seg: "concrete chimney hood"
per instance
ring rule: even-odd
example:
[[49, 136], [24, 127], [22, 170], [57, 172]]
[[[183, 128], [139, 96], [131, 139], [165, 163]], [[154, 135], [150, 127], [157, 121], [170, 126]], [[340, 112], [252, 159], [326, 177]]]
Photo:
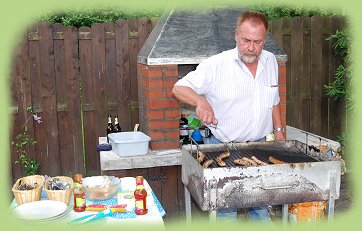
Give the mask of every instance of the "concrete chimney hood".
[[[224, 8], [219, 7], [215, 8], [192, 10], [171, 10], [164, 13], [161, 17], [138, 55], [138, 62], [146, 65], [175, 64], [198, 64], [204, 59], [221, 52], [235, 47], [234, 33], [236, 25], [237, 17], [246, 9]], [[274, 53], [278, 61], [287, 61], [287, 55], [277, 44], [268, 32], [267, 40], [264, 49]]]

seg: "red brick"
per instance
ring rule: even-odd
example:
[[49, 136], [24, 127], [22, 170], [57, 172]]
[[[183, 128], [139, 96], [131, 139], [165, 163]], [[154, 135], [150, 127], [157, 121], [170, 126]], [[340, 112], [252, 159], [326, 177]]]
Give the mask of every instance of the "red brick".
[[150, 120], [164, 119], [164, 111], [155, 111], [147, 110], [146, 113], [147, 119]]
[[160, 89], [155, 90], [153, 89], [149, 90], [151, 89], [145, 89], [143, 92], [146, 98], [151, 99], [159, 99], [163, 98], [163, 91]]
[[169, 149], [173, 149], [180, 148], [180, 143], [179, 141], [175, 141], [169, 142], [171, 141], [156, 142], [158, 141], [154, 142], [152, 141], [150, 145], [150, 148], [153, 150], [158, 150]]
[[178, 119], [180, 116], [180, 110], [178, 109], [174, 110], [169, 110], [165, 112], [165, 118], [174, 118]]
[[278, 80], [279, 84], [286, 84], [287, 76], [286, 78], [286, 74], [285, 76], [279, 76]]
[[153, 79], [155, 80], [150, 80], [145, 82], [145, 87], [151, 89], [162, 89], [163, 87], [163, 80], [161, 79]]
[[178, 78], [178, 69], [174, 69], [166, 68], [164, 69], [164, 73], [163, 77], [173, 77]]
[[286, 66], [286, 62], [284, 61], [278, 61], [277, 63], [279, 67], [282, 66]]
[[161, 121], [150, 121], [149, 124], [149, 129], [169, 129], [178, 128], [179, 126], [179, 120], [165, 120]]
[[174, 108], [179, 108], [179, 102], [176, 100], [147, 100], [146, 102], [146, 106], [150, 109], [157, 109]]
[[279, 87], [279, 94], [282, 95], [286, 95], [286, 84], [280, 84]]
[[165, 138], [165, 134], [166, 133], [162, 132], [149, 131], [148, 133], [148, 137], [149, 135], [153, 141], [158, 140], [164, 140]]
[[156, 69], [152, 70], [145, 70], [141, 71], [140, 69], [141, 74], [140, 72], [141, 77], [142, 76], [150, 78], [162, 78], [163, 73], [162, 70], [163, 69]]
[[178, 128], [177, 130], [173, 131], [168, 131], [166, 134], [166, 138], [169, 139], [179, 139], [180, 132]]
[[283, 67], [279, 67], [278, 71], [278, 75], [281, 76], [286, 76], [286, 66], [281, 66]]

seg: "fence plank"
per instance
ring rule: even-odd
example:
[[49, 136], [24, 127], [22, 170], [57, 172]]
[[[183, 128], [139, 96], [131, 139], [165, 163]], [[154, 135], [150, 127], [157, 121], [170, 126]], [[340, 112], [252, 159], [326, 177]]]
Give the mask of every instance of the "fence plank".
[[116, 52], [117, 74], [118, 98], [118, 112], [121, 126], [124, 131], [127, 131], [131, 129], [131, 109], [129, 106], [131, 99], [130, 95], [131, 89], [131, 83], [129, 75], [130, 62], [129, 57], [129, 45], [128, 47], [129, 35], [128, 33], [129, 29], [128, 24], [126, 20], [121, 19], [116, 21], [115, 26]]
[[[92, 57], [92, 41], [89, 39], [79, 39], [79, 55], [80, 71], [82, 98], [83, 127], [84, 131], [84, 145], [85, 149], [84, 152], [87, 153], [88, 152], [88, 148], [92, 149], [98, 140], [95, 134], [95, 119], [94, 112], [95, 108], [94, 103], [94, 84], [92, 80], [93, 61]], [[88, 27], [82, 27], [78, 29], [79, 35], [86, 34], [90, 34], [92, 30]], [[86, 160], [87, 169], [92, 167], [91, 163]], [[84, 169], [79, 172], [85, 175], [86, 173]]]
[[311, 45], [311, 72], [313, 76], [313, 82], [311, 88], [312, 101], [311, 102], [311, 133], [321, 134], [321, 117], [320, 119], [321, 111], [321, 97], [322, 73], [323, 71], [321, 66], [322, 54], [322, 29], [323, 31], [322, 25], [320, 22], [320, 16], [315, 16], [311, 18], [311, 39], [313, 42]]
[[300, 115], [302, 107], [302, 94], [300, 86], [302, 85], [303, 71], [303, 66], [301, 65], [303, 62], [303, 17], [295, 17], [292, 20], [291, 30], [292, 28], [291, 42], [293, 46], [291, 50], [291, 74], [293, 77], [291, 80], [291, 87], [289, 90], [291, 93], [291, 97], [292, 101], [290, 105], [292, 114], [291, 119], [293, 123], [289, 125], [299, 128], [303, 127], [302, 126], [302, 116]]
[[270, 29], [272, 36], [279, 45], [280, 43], [280, 47], [282, 48], [283, 40], [283, 24], [282, 20], [276, 20], [272, 21], [270, 26], [272, 27]]
[[107, 114], [112, 115], [113, 119], [115, 115], [118, 115], [117, 104], [117, 94], [118, 88], [117, 83], [116, 50], [114, 23], [104, 23], [105, 31], [105, 37], [106, 35], [105, 43], [106, 77], [107, 89], [106, 94], [107, 92]]
[[[345, 128], [347, 124], [344, 124], [345, 106], [342, 100], [335, 101], [330, 99], [329, 106], [329, 116], [335, 119], [330, 120], [329, 127], [330, 127], [329, 132], [330, 130], [328, 137], [334, 137], [341, 134], [341, 128]], [[337, 56], [335, 51], [332, 47], [329, 55], [330, 59], [329, 70], [329, 80], [330, 84], [335, 78], [335, 74], [338, 66], [342, 63], [342, 59], [338, 56]], [[341, 31], [341, 28], [345, 27], [346, 22], [344, 17], [338, 16], [332, 16], [331, 19], [330, 35], [335, 34], [337, 30]], [[334, 40], [329, 42], [330, 48], [336, 41]]]
[[[15, 140], [16, 135], [22, 131], [22, 126], [26, 120], [32, 114], [27, 111], [27, 105], [31, 105], [31, 82], [29, 74], [29, 60], [28, 51], [29, 53], [28, 44], [27, 33], [24, 33], [19, 43], [18, 43], [14, 58], [14, 63], [12, 69], [11, 77], [13, 81], [11, 82], [12, 100], [11, 106], [16, 110], [13, 114], [12, 122], [12, 126], [10, 132], [10, 137], [11, 141]], [[24, 175], [21, 165], [14, 165], [15, 161], [19, 159], [19, 157], [14, 146], [11, 146], [11, 156], [10, 160], [13, 167], [12, 170], [12, 174], [13, 178], [18, 178]], [[34, 157], [33, 153], [36, 147], [32, 146], [26, 149], [27, 154]], [[29, 135], [34, 138], [32, 120], [28, 127]]]
[[301, 125], [300, 129], [308, 131], [310, 130], [310, 114], [311, 94], [310, 90], [311, 88], [312, 78], [310, 61], [311, 53], [311, 38], [310, 34], [311, 26], [310, 17], [303, 17], [303, 36], [303, 50], [302, 52], [303, 56], [303, 60], [301, 64], [303, 72], [301, 76], [301, 86], [299, 86], [301, 91], [302, 102], [301, 109]]
[[91, 29], [92, 33], [92, 59], [93, 63], [92, 78], [94, 89], [94, 101], [95, 111], [94, 116], [95, 122], [94, 126], [95, 130], [95, 141], [92, 146], [86, 147], [86, 162], [87, 166], [92, 166], [92, 168], [87, 169], [87, 175], [98, 175], [100, 172], [99, 154], [96, 150], [96, 145], [98, 142], [98, 136], [105, 136], [106, 132], [107, 116], [106, 109], [107, 111], [107, 91], [105, 63], [105, 41], [104, 24], [97, 23], [92, 25]]
[[290, 91], [292, 82], [290, 77], [291, 75], [291, 68], [292, 62], [290, 54], [291, 54], [291, 36], [289, 32], [290, 30], [291, 32], [291, 20], [285, 19], [281, 20], [281, 21], [283, 25], [283, 38], [282, 49], [285, 51], [288, 56], [288, 60], [286, 64], [287, 86], [286, 102], [287, 110], [286, 118], [286, 122], [288, 125], [292, 124], [291, 119], [291, 115], [290, 111], [291, 105], [291, 96]]
[[76, 173], [84, 171], [83, 145], [82, 134], [81, 107], [80, 106], [80, 81], [79, 77], [78, 50], [78, 42], [77, 29], [74, 27], [67, 27], [64, 32], [64, 39], [65, 57], [67, 57], [65, 60], [65, 69], [67, 85], [66, 84], [67, 92], [67, 104], [68, 120], [69, 132], [67, 136], [68, 138], [69, 151], [67, 154], [69, 157], [71, 163], [66, 171], [63, 173], [67, 175], [72, 175]]
[[[71, 165], [71, 161], [70, 150], [71, 149], [68, 137], [69, 131], [68, 117], [67, 108], [67, 99], [66, 92], [67, 94], [66, 81], [65, 60], [66, 58], [64, 46], [64, 39], [54, 39], [54, 62], [55, 68], [56, 88], [57, 112], [57, 119], [59, 127], [59, 145], [59, 152], [61, 157], [60, 162], [61, 170], [62, 174], [66, 173]], [[53, 24], [53, 34], [64, 34], [64, 26], [61, 24]]]
[[47, 163], [42, 165], [41, 166], [41, 172], [53, 176], [61, 174], [59, 163], [60, 158], [59, 153], [58, 128], [56, 106], [56, 94], [54, 64], [54, 51], [52, 35], [52, 25], [49, 23], [41, 23], [38, 25], [39, 35], [39, 57], [40, 73], [39, 78], [40, 86], [39, 90], [41, 94], [40, 103], [43, 109], [42, 116], [42, 124], [36, 126], [37, 142], [36, 153], [41, 163]]
[[320, 117], [323, 118], [327, 118], [327, 122], [321, 122], [321, 130], [320, 135], [326, 137], [328, 137], [329, 133], [329, 126], [330, 122], [333, 118], [332, 119], [329, 115], [329, 102], [330, 100], [326, 93], [323, 86], [329, 83], [329, 55], [331, 48], [328, 41], [326, 40], [329, 35], [330, 29], [330, 17], [326, 16], [322, 16], [320, 20], [320, 24], [322, 24], [322, 31], [323, 31], [321, 44], [322, 42], [322, 58], [321, 62], [322, 66], [322, 76], [320, 89], [321, 93], [321, 113]]
[[[138, 117], [139, 110], [137, 105], [138, 101], [138, 91], [137, 70], [137, 65], [130, 65], [129, 72], [130, 83], [131, 91], [131, 104], [129, 105], [131, 108], [131, 122], [130, 129], [132, 129], [135, 124], [140, 122], [139, 121], [139, 115]], [[140, 49], [138, 36], [133, 36], [129, 38], [129, 60], [131, 64], [136, 64], [137, 62], [137, 56]], [[128, 21], [129, 25], [129, 33], [134, 34], [138, 34], [138, 21], [139, 20], [135, 19], [134, 20], [130, 20]]]

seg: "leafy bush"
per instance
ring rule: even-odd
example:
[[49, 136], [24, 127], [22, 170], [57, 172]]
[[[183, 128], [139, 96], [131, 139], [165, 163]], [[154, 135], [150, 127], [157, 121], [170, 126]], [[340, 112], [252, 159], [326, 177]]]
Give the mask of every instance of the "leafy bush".
[[250, 10], [257, 11], [261, 12], [267, 17], [268, 21], [285, 18], [292, 18], [298, 16], [304, 16], [323, 15], [333, 15], [338, 13], [340, 12], [335, 12], [331, 10], [319, 9], [321, 10], [315, 9], [306, 8], [298, 7], [294, 7], [278, 5], [264, 4], [265, 3], [261, 4], [250, 6]]
[[162, 13], [162, 9], [151, 10], [145, 11], [135, 11], [119, 9], [111, 8], [100, 8], [96, 9], [90, 8], [75, 10], [73, 9], [69, 9], [62, 12], [55, 13], [53, 12], [44, 15], [36, 20], [42, 22], [56, 23], [60, 23], [66, 26], [73, 26], [78, 28], [84, 26], [90, 26], [95, 23], [114, 22], [119, 19], [132, 19], [144, 17], [149, 17], [147, 18], [155, 17], [159, 17]]
[[349, 112], [353, 107], [353, 103], [351, 97], [351, 91], [352, 87], [351, 76], [352, 75], [351, 71], [350, 48], [349, 50], [350, 41], [348, 29], [344, 28], [346, 29], [341, 30], [337, 30], [335, 34], [328, 37], [327, 40], [334, 40], [333, 48], [335, 49], [336, 55], [342, 57], [343, 61], [338, 67], [335, 74], [335, 79], [329, 84], [324, 86], [327, 95], [333, 99], [336, 100], [342, 99], [346, 99], [346, 107]]

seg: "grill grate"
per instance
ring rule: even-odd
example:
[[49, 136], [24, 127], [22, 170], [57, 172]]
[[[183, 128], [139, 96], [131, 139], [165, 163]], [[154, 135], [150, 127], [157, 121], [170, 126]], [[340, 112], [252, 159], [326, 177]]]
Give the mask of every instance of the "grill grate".
[[[239, 165], [236, 165], [233, 161], [238, 158], [254, 156], [260, 160], [266, 163], [271, 164], [268, 159], [269, 156], [272, 156], [282, 161], [289, 163], [317, 162], [317, 160], [309, 156], [304, 152], [294, 146], [286, 146], [267, 144], [266, 145], [253, 143], [253, 144], [241, 146], [234, 145], [236, 148], [236, 150], [229, 148], [231, 155], [223, 160], [226, 163], [227, 167], [243, 167]], [[216, 161], [217, 156], [226, 151], [226, 147], [213, 149], [214, 148], [203, 148], [201, 144], [198, 149], [203, 152], [206, 156], [206, 160], [211, 159], [215, 161], [208, 168], [215, 168], [219, 167]], [[197, 158], [197, 150], [194, 150], [192, 154], [194, 158]]]

